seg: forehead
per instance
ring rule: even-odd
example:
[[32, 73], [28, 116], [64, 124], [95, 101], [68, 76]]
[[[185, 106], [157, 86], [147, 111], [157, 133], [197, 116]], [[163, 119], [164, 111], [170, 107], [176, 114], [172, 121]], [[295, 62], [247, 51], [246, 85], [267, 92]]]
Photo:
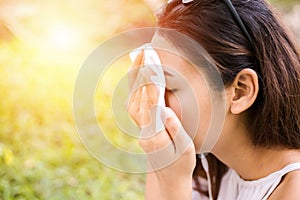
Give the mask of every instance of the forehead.
[[182, 75], [188, 74], [192, 68], [186, 60], [181, 56], [180, 55], [177, 49], [163, 37], [160, 34], [156, 33], [152, 39], [151, 44], [153, 46], [161, 60], [161, 64], [163, 65], [164, 71], [173, 70], [174, 70]]
[[155, 49], [159, 57], [160, 57], [161, 63], [165, 72], [171, 72], [171, 71], [175, 72], [180, 75], [185, 77], [189, 77], [192, 75], [199, 74], [199, 70], [197, 70], [194, 66], [181, 56], [175, 53], [166, 50], [156, 49]]

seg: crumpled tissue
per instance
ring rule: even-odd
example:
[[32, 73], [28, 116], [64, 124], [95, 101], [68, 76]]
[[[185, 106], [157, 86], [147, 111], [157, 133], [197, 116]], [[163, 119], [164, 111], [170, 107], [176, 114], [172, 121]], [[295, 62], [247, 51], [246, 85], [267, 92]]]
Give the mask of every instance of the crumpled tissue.
[[162, 65], [159, 57], [157, 53], [151, 45], [152, 44], [148, 43], [138, 48], [130, 53], [130, 57], [133, 63], [141, 51], [144, 50], [144, 64], [140, 69], [136, 79], [134, 83], [134, 88], [141, 87], [150, 82], [154, 84], [156, 86], [158, 93], [158, 101], [156, 107], [155, 116], [151, 116], [152, 118], [155, 117], [155, 133], [159, 133], [161, 131], [165, 129], [164, 124], [164, 123], [161, 116], [166, 106], [165, 103], [165, 91], [166, 83]]

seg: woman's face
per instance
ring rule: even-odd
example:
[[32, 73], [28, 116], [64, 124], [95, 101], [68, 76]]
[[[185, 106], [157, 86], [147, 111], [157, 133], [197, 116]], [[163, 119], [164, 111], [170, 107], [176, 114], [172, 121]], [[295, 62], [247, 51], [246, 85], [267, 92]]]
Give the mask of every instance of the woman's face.
[[197, 153], [199, 153], [203, 144], [203, 142], [210, 126], [212, 114], [212, 98], [210, 95], [209, 89], [204, 77], [204, 74], [198, 69], [179, 56], [163, 50], [156, 50], [161, 60], [165, 74], [166, 84], [166, 92], [165, 96], [166, 106], [170, 107], [175, 112], [182, 123], [184, 129], [193, 139]]

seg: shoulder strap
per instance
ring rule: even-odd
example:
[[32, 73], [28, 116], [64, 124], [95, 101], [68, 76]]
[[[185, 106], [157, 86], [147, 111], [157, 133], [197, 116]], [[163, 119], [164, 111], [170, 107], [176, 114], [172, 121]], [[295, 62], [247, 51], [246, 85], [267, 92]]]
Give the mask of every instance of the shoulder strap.
[[207, 159], [205, 154], [199, 154], [201, 155], [197, 156], [201, 158], [201, 162], [204, 170], [205, 170], [207, 177], [208, 182], [208, 186], [209, 200], [213, 200], [211, 181], [211, 178], [209, 172], [209, 167]]
[[296, 162], [298, 163], [293, 163], [288, 165], [279, 171], [278, 170], [279, 174], [279, 175], [277, 179], [272, 186], [268, 192], [263, 199], [264, 200], [268, 199], [270, 196], [278, 186], [279, 185], [281, 181], [283, 176], [284, 176], [290, 172], [297, 170], [300, 170], [300, 162]]

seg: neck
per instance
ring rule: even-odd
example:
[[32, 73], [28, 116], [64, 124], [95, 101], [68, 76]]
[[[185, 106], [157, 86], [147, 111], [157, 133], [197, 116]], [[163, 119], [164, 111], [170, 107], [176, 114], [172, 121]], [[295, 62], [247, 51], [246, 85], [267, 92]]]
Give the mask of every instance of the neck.
[[[242, 137], [246, 134], [235, 132], [235, 139], [230, 141], [227, 145], [223, 143], [222, 148], [215, 148], [212, 152], [216, 157], [226, 165], [236, 171], [240, 176], [242, 178], [246, 180], [256, 180], [265, 177], [270, 174], [279, 170], [291, 163], [300, 162], [300, 151], [280, 148], [275, 149], [270, 149], [258, 147], [254, 147], [251, 143], [251, 141], [245, 137]], [[241, 137], [236, 139], [236, 136]], [[226, 151], [223, 150], [226, 149]]]

